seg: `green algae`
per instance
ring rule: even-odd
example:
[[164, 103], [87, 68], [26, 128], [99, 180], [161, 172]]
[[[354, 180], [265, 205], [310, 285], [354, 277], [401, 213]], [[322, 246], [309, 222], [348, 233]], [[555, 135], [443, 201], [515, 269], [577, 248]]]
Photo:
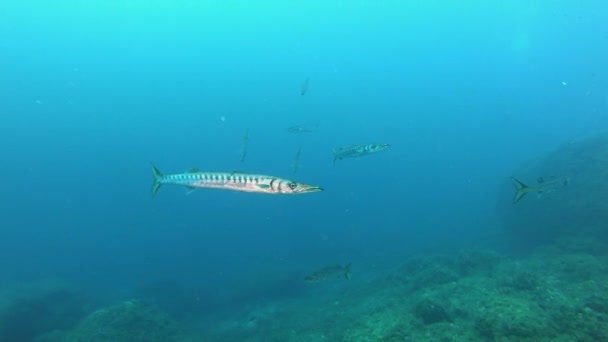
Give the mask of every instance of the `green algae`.
[[[304, 295], [265, 301], [259, 299], [238, 309], [231, 308], [225, 317], [210, 316], [198, 323], [199, 330], [196, 334], [153, 305], [141, 300], [131, 300], [93, 311], [76, 322], [73, 316], [69, 325], [62, 325], [55, 321], [56, 327], [46, 326], [43, 333], [28, 339], [37, 342], [118, 341], [404, 341], [597, 341], [608, 340], [608, 246], [593, 239], [564, 239], [519, 258], [504, 256], [492, 251], [464, 251], [448, 255], [420, 255], [404, 260], [402, 266], [370, 279], [362, 272], [350, 282], [329, 283], [324, 292], [318, 287]], [[6, 300], [3, 309], [16, 307]], [[49, 298], [44, 295], [32, 298]]]
[[[337, 292], [328, 292], [325, 298], [315, 291], [315, 297], [283, 302], [281, 312], [248, 331], [242, 330], [237, 339], [251, 341], [443, 341], [591, 341], [608, 340], [608, 273], [604, 265], [608, 265], [608, 251], [593, 240], [563, 239], [526, 257], [516, 258], [503, 256], [491, 251], [465, 251], [452, 255], [416, 256], [404, 261], [403, 266], [375, 280], [357, 286], [340, 284]], [[213, 340], [222, 341], [235, 340], [234, 329], [231, 336], [227, 333], [213, 335]], [[586, 240], [589, 244], [589, 253], [585, 252]]]

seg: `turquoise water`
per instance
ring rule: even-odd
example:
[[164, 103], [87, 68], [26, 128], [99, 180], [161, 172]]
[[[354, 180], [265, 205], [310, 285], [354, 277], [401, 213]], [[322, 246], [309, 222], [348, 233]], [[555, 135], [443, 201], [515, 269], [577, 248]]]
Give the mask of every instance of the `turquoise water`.
[[[412, 254], [504, 246], [500, 207], [511, 174], [527, 161], [568, 142], [605, 130], [608, 120], [608, 10], [603, 1], [512, 1], [501, 3], [471, 1], [8, 1], [0, 2], [0, 135], [3, 189], [0, 193], [0, 239], [1, 281], [7, 289], [27, 284], [64, 283], [87, 294], [86, 312], [136, 298], [152, 302], [177, 321], [191, 327], [212, 326], [253, 303], [278, 300], [305, 303], [348, 286], [363, 289], [362, 284], [401, 265]], [[184, 189], [165, 186], [152, 198], [150, 161], [165, 173], [179, 173], [195, 167], [205, 171], [264, 173], [322, 186], [323, 192], [298, 196], [271, 196], [205, 189], [186, 195]], [[332, 280], [311, 288], [302, 278], [318, 268], [351, 262], [356, 280], [348, 283]], [[332, 148], [368, 143], [390, 143], [392, 147], [375, 155], [333, 162]], [[315, 132], [295, 134], [287, 130], [296, 124], [316, 128]], [[243, 137], [248, 132], [246, 160], [241, 161]], [[301, 153], [296, 174], [292, 164], [299, 148]], [[302, 86], [308, 78], [307, 92], [302, 96]]]

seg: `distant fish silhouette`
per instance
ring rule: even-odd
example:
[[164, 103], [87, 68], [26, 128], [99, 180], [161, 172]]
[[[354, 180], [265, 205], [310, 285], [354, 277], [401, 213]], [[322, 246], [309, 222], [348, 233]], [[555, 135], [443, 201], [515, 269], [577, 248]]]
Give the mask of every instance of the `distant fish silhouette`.
[[306, 78], [303, 83], [301, 87], [301, 96], [305, 96], [308, 91], [309, 85], [309, 78]]
[[361, 157], [373, 154], [388, 149], [392, 145], [384, 143], [374, 143], [370, 144], [354, 145], [344, 148], [333, 149], [334, 159], [334, 165], [337, 160], [341, 160], [345, 158], [352, 158]]
[[347, 280], [351, 280], [351, 265], [350, 263], [343, 267], [340, 265], [329, 266], [318, 270], [308, 275], [303, 279], [308, 282], [317, 282], [332, 278], [335, 278], [343, 275]]
[[288, 132], [293, 134], [304, 133], [312, 133], [317, 131], [318, 129], [318, 124], [314, 124], [316, 125], [297, 125], [291, 126], [287, 128]]
[[248, 128], [243, 138], [243, 140], [241, 152], [241, 156], [240, 161], [243, 162], [245, 161], [247, 155], [247, 151], [249, 140], [249, 130]]
[[523, 197], [528, 193], [539, 193], [551, 192], [569, 185], [571, 179], [567, 178], [553, 178], [550, 180], [546, 180], [542, 177], [538, 177], [536, 185], [529, 186], [516, 179], [512, 177], [510, 177], [516, 189], [516, 193], [512, 201], [513, 204], [517, 203]]
[[293, 173], [297, 173], [297, 172], [299, 169], [299, 165], [301, 152], [301, 148], [299, 148], [295, 156], [294, 160], [292, 164], [292, 169]]

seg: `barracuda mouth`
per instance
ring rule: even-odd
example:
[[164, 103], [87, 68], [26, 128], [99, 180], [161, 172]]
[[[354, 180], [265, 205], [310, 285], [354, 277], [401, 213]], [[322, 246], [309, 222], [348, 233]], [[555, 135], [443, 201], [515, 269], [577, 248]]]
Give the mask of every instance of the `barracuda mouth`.
[[324, 189], [318, 186], [309, 185], [301, 184], [299, 188], [295, 193], [306, 193], [319, 192], [324, 190]]

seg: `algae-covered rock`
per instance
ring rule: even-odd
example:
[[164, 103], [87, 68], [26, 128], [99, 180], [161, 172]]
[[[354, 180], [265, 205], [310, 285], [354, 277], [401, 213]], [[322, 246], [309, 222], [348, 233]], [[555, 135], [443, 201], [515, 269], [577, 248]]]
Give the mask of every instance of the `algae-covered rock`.
[[445, 321], [451, 321], [447, 310], [442, 303], [434, 299], [428, 298], [423, 298], [415, 304], [414, 309], [414, 314], [419, 318], [420, 318], [425, 325], [428, 325]]
[[515, 190], [505, 179], [505, 184], [511, 194], [504, 192], [500, 194], [504, 216], [504, 225], [507, 232], [526, 241], [534, 239], [543, 241], [566, 235], [594, 236], [608, 239], [608, 230], [605, 225], [608, 220], [608, 202], [605, 197], [608, 192], [608, 134], [602, 134], [597, 136], [564, 144], [551, 153], [520, 168], [512, 176], [531, 186], [537, 183], [537, 178], [542, 177], [547, 180], [553, 177], [569, 179], [568, 186], [539, 194], [529, 194], [516, 204], [509, 203]]
[[515, 260], [507, 263], [504, 263], [498, 267], [494, 273], [494, 279], [501, 290], [506, 293], [535, 292], [544, 287], [546, 272], [542, 267], [542, 265], [536, 265], [536, 263], [522, 262]]
[[440, 285], [452, 282], [458, 279], [458, 275], [453, 269], [438, 265], [429, 268], [417, 274], [412, 280], [411, 286], [413, 290], [418, 290], [431, 287]]
[[506, 340], [519, 340], [536, 341], [551, 335], [546, 316], [539, 307], [532, 302], [512, 296], [510, 297], [496, 295], [485, 299], [481, 304], [480, 310], [476, 313], [475, 322], [475, 328], [480, 336], [487, 340], [494, 340], [498, 338], [506, 338]]
[[557, 239], [554, 243], [543, 247], [542, 253], [546, 255], [552, 259], [558, 257], [565, 255], [574, 255], [587, 254], [587, 255], [600, 257], [608, 255], [608, 241], [603, 241], [590, 236], [588, 237], [566, 237]]
[[405, 292], [414, 292], [419, 290], [452, 282], [459, 278], [457, 271], [458, 271], [453, 259], [445, 256], [431, 255], [433, 256], [417, 257], [408, 258], [395, 274], [390, 276], [390, 281], [402, 287]]
[[403, 341], [408, 340], [409, 332], [414, 329], [408, 324], [408, 315], [390, 310], [382, 310], [363, 315], [349, 325], [345, 325], [346, 329], [343, 336], [342, 341]]
[[458, 254], [455, 263], [460, 274], [466, 276], [466, 275], [477, 274], [487, 272], [491, 272], [504, 258], [497, 253], [492, 251], [482, 250], [467, 250]]
[[65, 342], [94, 342], [99, 341], [128, 342], [181, 341], [188, 340], [181, 328], [165, 314], [161, 312], [152, 306], [137, 300], [130, 300], [111, 307], [98, 310], [94, 312], [81, 322], [76, 329], [65, 338]]
[[2, 302], [0, 306], [0, 341], [31, 341], [37, 339], [41, 336], [53, 331], [72, 329], [85, 314], [85, 306], [87, 301], [85, 295], [66, 284], [51, 282], [42, 282], [36, 286], [24, 285], [20, 286], [11, 293], [2, 293]]

